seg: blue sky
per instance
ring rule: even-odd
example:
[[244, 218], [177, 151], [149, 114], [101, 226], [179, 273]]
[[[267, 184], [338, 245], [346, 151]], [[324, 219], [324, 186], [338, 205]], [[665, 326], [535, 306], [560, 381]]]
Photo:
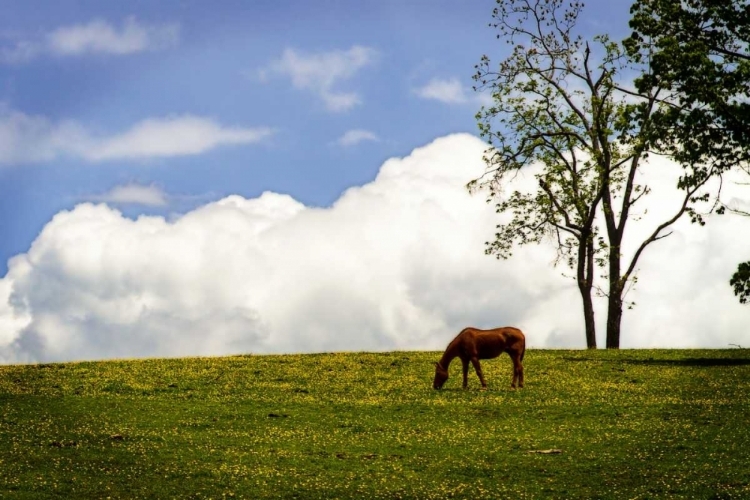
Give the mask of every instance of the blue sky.
[[[464, 184], [482, 174], [484, 145], [476, 136], [475, 113], [488, 98], [471, 91], [474, 66], [485, 53], [497, 64], [509, 49], [488, 26], [494, 4], [491, 0], [268, 1], [48, 2], [3, 1], [0, 40], [0, 363], [139, 357], [351, 350], [440, 349], [464, 326], [517, 325], [527, 332], [530, 347], [583, 347], [585, 343], [575, 283], [552, 265], [555, 250], [545, 245], [521, 248], [510, 261], [497, 261], [483, 253], [499, 219], [483, 195], [469, 196]], [[733, 235], [750, 232], [750, 218], [723, 218], [702, 229], [683, 224], [641, 259], [639, 286], [628, 299], [642, 304], [636, 313], [625, 312], [622, 347], [726, 347], [731, 343], [746, 345], [747, 308], [738, 305], [727, 282], [738, 261], [747, 260], [747, 246]], [[593, 2], [579, 20], [582, 35], [606, 33], [618, 41], [627, 35], [629, 1]], [[667, 187], [649, 214], [665, 214], [677, 169], [657, 159], [646, 180], [655, 192]], [[750, 207], [746, 191], [728, 182], [724, 192], [741, 207]], [[634, 236], [649, 234], [649, 217], [627, 229]], [[606, 311], [601, 298], [596, 302], [601, 345]], [[537, 181], [520, 175], [517, 185]]]
[[[98, 137], [122, 135], [147, 120], [179, 119], [188, 116], [211, 121], [221, 128], [270, 129], [270, 133], [260, 141], [212, 146], [194, 154], [148, 155], [93, 160], [59, 149], [43, 158], [34, 159], [33, 148], [0, 162], [0, 274], [7, 272], [6, 259], [25, 250], [55, 213], [124, 185], [152, 186], [169, 196], [169, 203], [160, 207], [115, 203], [127, 214], [184, 212], [200, 204], [234, 193], [253, 198], [266, 190], [287, 193], [305, 204], [329, 206], [345, 189], [372, 180], [382, 162], [450, 132], [476, 132], [474, 115], [480, 104], [470, 89], [473, 66], [484, 52], [499, 60], [504, 49], [488, 26], [494, 1], [440, 1], [316, 2], [267, 1], [61, 2], [5, 1], [0, 28], [0, 123], [6, 122], [5, 140], [14, 141], [6, 127], [12, 113], [44, 121], [53, 131], [68, 121]], [[289, 72], [269, 70], [287, 51], [325, 72], [335, 58], [348, 73], [332, 77], [327, 93], [353, 96], [357, 102], [334, 110], [321, 96], [322, 75], [312, 75], [308, 87], [296, 87]], [[605, 10], [589, 12], [582, 26], [626, 29], [627, 1]], [[54, 33], [90, 37], [76, 49], [63, 52], [53, 47]], [[117, 38], [127, 45], [128, 27], [148, 33], [145, 43], [117, 49]], [[344, 146], [336, 143], [349, 131], [367, 131], [359, 143]], [[364, 48], [364, 60], [358, 65], [349, 52], [355, 47]], [[431, 98], [418, 94], [432, 82], [438, 86]], [[28, 128], [16, 132], [41, 142]]]
[[[37, 40], [61, 26], [83, 26], [100, 19], [120, 33], [131, 15], [139, 25], [158, 28], [174, 23], [179, 29], [175, 42], [169, 46], [119, 55], [102, 51], [66, 56], [42, 53], [32, 59], [0, 66], [0, 100], [6, 109], [57, 122], [70, 120], [107, 135], [121, 133], [145, 119], [190, 115], [214, 120], [223, 127], [272, 128], [274, 133], [259, 143], [219, 146], [195, 155], [90, 162], [58, 155], [49, 160], [20, 165], [3, 165], [0, 198], [1, 261], [26, 249], [43, 225], [60, 209], [72, 207], [83, 198], [129, 183], [154, 184], [169, 194], [186, 197], [156, 211], [141, 207], [123, 207], [126, 213], [184, 211], [198, 203], [236, 193], [252, 197], [266, 190], [288, 193], [306, 204], [328, 205], [346, 188], [372, 179], [383, 160], [450, 132], [474, 131], [474, 105], [448, 105], [418, 98], [413, 91], [434, 78], [457, 78], [468, 86], [473, 63], [492, 36], [480, 24], [487, 16], [487, 2], [468, 11], [457, 2], [444, 2], [439, 9], [405, 8], [393, 1], [374, 8], [375, 3], [323, 2], [177, 2], [109, 3], [36, 5], [20, 1], [3, 17], [6, 47], [20, 40]], [[365, 65], [332, 85], [332, 92], [356, 93], [361, 103], [340, 111], [330, 111], [315, 90], [296, 89], [287, 75], [275, 75], [262, 82], [258, 75], [291, 48], [303, 58], [349, 50], [358, 45], [374, 51]], [[367, 130], [379, 138], [346, 148], [333, 144], [349, 130]]]

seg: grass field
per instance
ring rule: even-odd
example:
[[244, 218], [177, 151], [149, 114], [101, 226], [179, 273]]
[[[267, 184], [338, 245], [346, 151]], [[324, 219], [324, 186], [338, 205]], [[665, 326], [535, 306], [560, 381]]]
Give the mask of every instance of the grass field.
[[[750, 498], [750, 350], [527, 351], [525, 362], [526, 389], [510, 390], [511, 363], [507, 356], [482, 363], [490, 388], [482, 392], [472, 372], [468, 391], [460, 390], [460, 362], [451, 365], [451, 377], [441, 392], [430, 388], [438, 353], [413, 352], [262, 356], [95, 362], [0, 367], [0, 498], [616, 498]], [[554, 449], [561, 453], [534, 453]]]

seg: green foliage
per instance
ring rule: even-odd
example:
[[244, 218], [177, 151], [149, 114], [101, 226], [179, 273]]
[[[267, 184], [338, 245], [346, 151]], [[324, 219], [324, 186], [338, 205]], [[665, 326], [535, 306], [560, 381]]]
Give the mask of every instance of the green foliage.
[[737, 271], [735, 272], [730, 280], [730, 285], [734, 287], [734, 294], [739, 297], [740, 303], [747, 303], [750, 298], [750, 262], [739, 263]]
[[[455, 365], [444, 390], [430, 389], [437, 353], [414, 352], [334, 354], [95, 362], [0, 367], [0, 498], [423, 498], [747, 498], [750, 493], [750, 431], [747, 401], [750, 394], [750, 356], [745, 349], [697, 351], [526, 351], [526, 389], [510, 391], [511, 364], [507, 357], [482, 363], [491, 390], [481, 392], [474, 376], [467, 391], [461, 390], [460, 366]], [[551, 449], [561, 449], [561, 454], [532, 453]]]
[[[656, 88], [661, 89], [669, 106], [663, 106], [654, 128], [652, 141], [655, 148], [668, 153], [687, 166], [704, 165], [684, 173], [679, 187], [688, 188], [710, 174], [709, 167], [722, 172], [736, 167], [750, 172], [750, 25], [750, 2], [743, 0], [639, 0], [631, 7], [633, 33], [624, 43], [633, 58], [648, 65], [649, 71], [635, 81], [639, 91]], [[750, 281], [746, 264], [740, 265], [730, 282], [741, 303], [745, 303], [750, 295]], [[703, 224], [702, 215], [690, 210], [691, 221]], [[725, 212], [722, 205], [716, 212]]]
[[680, 187], [687, 188], [699, 182], [713, 169], [724, 171], [740, 166], [746, 166], [750, 156], [750, 55], [748, 44], [750, 40], [750, 2], [742, 0], [637, 0], [631, 8], [633, 33], [624, 43], [630, 56], [646, 68], [634, 82], [640, 93], [658, 91], [659, 99], [664, 104], [655, 118], [650, 139], [654, 149], [667, 154], [683, 164], [687, 170]]

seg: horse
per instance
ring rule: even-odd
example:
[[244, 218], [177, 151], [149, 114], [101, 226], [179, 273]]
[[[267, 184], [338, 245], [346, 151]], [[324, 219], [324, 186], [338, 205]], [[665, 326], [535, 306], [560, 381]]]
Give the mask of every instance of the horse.
[[433, 384], [433, 389], [441, 389], [449, 375], [448, 369], [452, 360], [457, 357], [461, 359], [463, 367], [463, 388], [467, 390], [469, 362], [471, 362], [480, 380], [483, 391], [487, 388], [479, 360], [496, 358], [504, 352], [509, 354], [513, 363], [513, 375], [511, 387], [516, 389], [516, 383], [520, 389], [524, 384], [524, 374], [522, 362], [525, 351], [525, 337], [522, 331], [513, 327], [504, 327], [486, 330], [469, 327], [461, 331], [448, 345], [440, 361], [436, 363], [435, 377]]

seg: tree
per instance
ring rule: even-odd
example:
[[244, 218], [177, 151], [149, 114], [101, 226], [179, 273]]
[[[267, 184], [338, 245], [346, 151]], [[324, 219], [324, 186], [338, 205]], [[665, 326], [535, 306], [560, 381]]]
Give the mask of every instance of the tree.
[[[502, 62], [498, 73], [489, 72], [489, 58], [483, 56], [474, 78], [483, 87], [492, 87], [495, 104], [477, 115], [481, 134], [492, 146], [485, 157], [490, 178], [472, 181], [469, 188], [489, 187], [490, 200], [502, 194], [504, 180], [537, 161], [547, 168], [537, 176], [539, 189], [534, 193], [515, 192], [497, 204], [497, 212], [512, 212], [513, 221], [500, 226], [494, 242], [488, 242], [487, 252], [501, 258], [510, 257], [514, 243], [538, 243], [551, 234], [556, 238], [559, 258], [566, 259], [569, 266], [576, 270], [576, 281], [582, 298], [587, 347], [596, 348], [595, 322], [592, 296], [596, 250], [596, 212], [601, 199], [601, 180], [593, 152], [602, 148], [588, 117], [598, 112], [602, 113], [602, 122], [608, 121], [607, 90], [601, 83], [606, 77], [603, 73], [595, 79], [601, 82], [594, 90], [595, 96], [586, 102], [575, 103], [586, 96], [579, 90], [570, 91], [565, 87], [568, 76], [589, 63], [576, 58], [583, 45], [581, 38], [572, 38], [571, 31], [581, 6], [573, 6], [570, 18], [551, 28], [546, 44], [540, 23], [537, 31], [528, 31], [521, 25], [512, 24], [519, 15], [532, 14], [539, 21], [553, 13], [554, 5], [541, 5], [537, 11], [526, 5], [502, 5], [492, 13], [499, 22], [493, 25], [508, 39], [520, 34], [531, 42], [529, 49], [517, 44], [512, 56]], [[497, 117], [500, 125], [494, 131], [490, 122]]]
[[[648, 167], [647, 157], [660, 137], [653, 132], [661, 129], [662, 115], [671, 109], [657, 85], [641, 91], [625, 80], [628, 74], [644, 75], [646, 67], [629, 57], [621, 46], [600, 35], [589, 40], [575, 34], [575, 25], [583, 6], [579, 1], [545, 0], [498, 0], [490, 26], [498, 30], [498, 38], [514, 46], [511, 53], [494, 72], [486, 55], [476, 67], [475, 90], [492, 90], [493, 104], [477, 113], [480, 134], [490, 145], [485, 154], [486, 175], [469, 183], [469, 189], [489, 188], [489, 201], [496, 201], [496, 210], [511, 217], [510, 222], [499, 225], [494, 241], [488, 242], [486, 252], [501, 258], [509, 257], [515, 244], [539, 243], [553, 237], [558, 253], [576, 272], [576, 279], [583, 303], [587, 345], [596, 348], [592, 295], [595, 266], [601, 266], [608, 285], [603, 291], [608, 301], [606, 348], [619, 348], [624, 295], [635, 279], [636, 264], [647, 246], [669, 235], [667, 229], [686, 213], [702, 223], [696, 204], [709, 198], [702, 190], [709, 180], [722, 172], [708, 154], [691, 163], [675, 156], [681, 146], [676, 135], [659, 143], [658, 152], [671, 156], [684, 165], [685, 175], [679, 180], [683, 198], [670, 217], [658, 224], [625, 263], [621, 252], [627, 223], [633, 218], [633, 208], [650, 190], [638, 180], [640, 170]], [[538, 168], [538, 188], [532, 192], [505, 193], [506, 182], [520, 172]], [[603, 230], [596, 222], [603, 218]]]
[[747, 262], [739, 264], [737, 272], [731, 278], [730, 283], [734, 288], [734, 292], [739, 298], [740, 303], [747, 303], [750, 298], [750, 262]]
[[[672, 113], [664, 117], [665, 128], [679, 122], [679, 117], [687, 115], [690, 119], [676, 130], [684, 135], [677, 141], [689, 139], [692, 147], [722, 160], [721, 168], [727, 169], [739, 166], [749, 173], [750, 145], [750, 2], [741, 0], [641, 0], [632, 5], [630, 26], [634, 31], [625, 44], [633, 57], [650, 61], [651, 71], [636, 82], [639, 91], [655, 86], [670, 89], [675, 96]], [[741, 303], [746, 303], [750, 295], [750, 261], [740, 265], [729, 281]]]

